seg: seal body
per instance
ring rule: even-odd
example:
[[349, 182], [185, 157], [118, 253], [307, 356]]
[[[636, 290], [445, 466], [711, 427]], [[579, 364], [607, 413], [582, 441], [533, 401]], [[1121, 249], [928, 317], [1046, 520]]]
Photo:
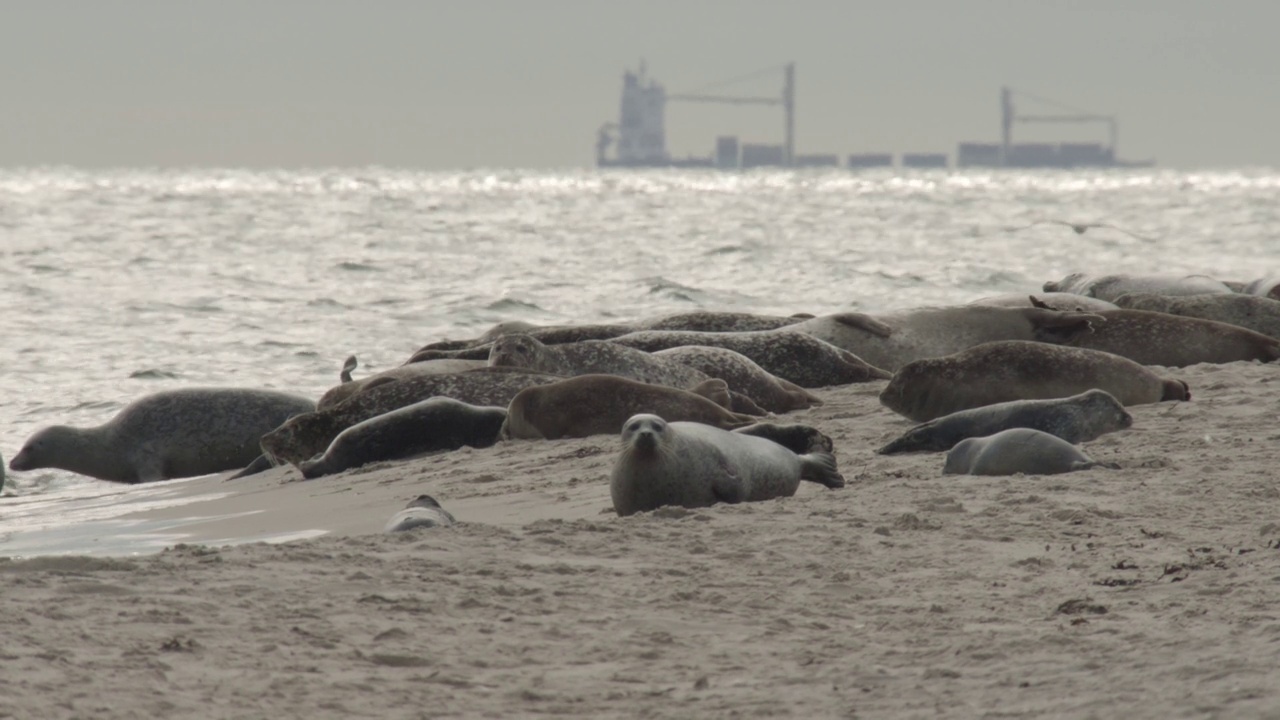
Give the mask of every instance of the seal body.
[[422, 528], [440, 527], [453, 525], [456, 521], [450, 513], [442, 508], [432, 496], [423, 494], [409, 503], [406, 508], [393, 515], [385, 527], [385, 532], [400, 532]]
[[1117, 305], [1111, 302], [1073, 293], [1057, 292], [1045, 292], [1032, 295], [1025, 293], [1010, 293], [983, 298], [970, 302], [969, 305], [982, 305], [1004, 307], [1043, 307], [1055, 310], [1093, 312], [1118, 309]]
[[505, 408], [474, 406], [448, 397], [435, 397], [375, 416], [345, 429], [332, 441], [323, 455], [316, 459], [302, 462], [299, 468], [305, 478], [310, 479], [344, 471], [375, 461], [400, 459], [435, 451], [457, 449], [464, 446], [483, 448], [495, 444], [507, 415]]
[[311, 400], [284, 392], [239, 388], [189, 388], [154, 393], [132, 402], [105, 424], [90, 428], [51, 426], [36, 432], [9, 464], [14, 471], [52, 467], [115, 482], [134, 483], [197, 476], [245, 467], [259, 455], [259, 438], [293, 417], [311, 412], [316, 407]]
[[732, 312], [698, 311], [643, 319], [635, 324], [637, 330], [667, 330], [709, 332], [744, 332], [773, 330], [798, 323], [803, 319], [793, 316], [789, 317]]
[[677, 361], [653, 356], [646, 352], [631, 347], [598, 340], [559, 344], [547, 346], [529, 335], [512, 334], [501, 337], [492, 345], [488, 361], [490, 367], [516, 367], [569, 377], [591, 374], [610, 374], [642, 382], [678, 388], [691, 388], [711, 378], [704, 373]]
[[[486, 362], [482, 360], [448, 359], [439, 359], [398, 366], [355, 381], [351, 377], [349, 371], [344, 372], [343, 383], [328, 390], [317, 403], [317, 409], [324, 409], [333, 406], [366, 388], [393, 380], [402, 380], [427, 375], [460, 373], [486, 366]], [[352, 370], [355, 363], [350, 363]]]
[[550, 345], [612, 338], [635, 331], [636, 327], [628, 325], [537, 326], [500, 324], [480, 337], [469, 341], [444, 341], [427, 344], [414, 353], [405, 364], [409, 364], [424, 360], [453, 358], [487, 360], [492, 344], [501, 336], [515, 332], [520, 332], [535, 338], [544, 344]]
[[844, 482], [830, 453], [821, 450], [801, 456], [770, 440], [722, 430], [701, 423], [679, 422], [670, 423], [655, 415], [642, 413], [628, 419], [622, 431], [622, 449], [612, 470], [610, 489], [615, 510], [621, 517], [663, 506], [704, 507], [720, 502], [734, 503], [765, 500], [794, 495], [802, 479], [817, 482], [829, 488], [843, 487]]
[[1244, 287], [1243, 292], [1252, 295], [1276, 300], [1280, 300], [1280, 276], [1271, 275], [1257, 279], [1249, 283]]
[[983, 343], [998, 341], [1019, 340], [1061, 343], [1091, 331], [1097, 315], [1072, 311], [1064, 312], [1032, 307], [969, 306], [921, 308], [872, 316], [851, 313], [823, 316], [795, 325], [794, 329], [808, 333], [856, 355], [874, 366], [894, 371], [912, 361], [952, 354]]
[[1232, 289], [1219, 280], [1203, 275], [1175, 276], [1169, 275], [1134, 275], [1118, 274], [1094, 276], [1083, 273], [1073, 273], [1060, 280], [1045, 282], [1042, 289], [1046, 292], [1069, 292], [1112, 302], [1124, 293], [1149, 293], [1167, 295], [1193, 295], [1211, 293], [1231, 293]]
[[[584, 375], [522, 390], [510, 401], [503, 437], [517, 439], [555, 439], [617, 433], [630, 416], [640, 413], [650, 413], [672, 421], [691, 421], [724, 428], [732, 428], [755, 424], [755, 418], [731, 411], [700, 394], [666, 386], [644, 383], [612, 375]], [[707, 384], [724, 387], [723, 381], [711, 380]]]
[[729, 349], [747, 357], [769, 373], [803, 388], [811, 388], [862, 382], [888, 378], [890, 373], [869, 364], [853, 353], [843, 350], [809, 334], [788, 327], [770, 331], [713, 333], [682, 331], [641, 331], [614, 338], [609, 341], [653, 353], [680, 346], [703, 346]]
[[1150, 369], [1126, 358], [1104, 352], [1035, 342], [1006, 341], [984, 344], [952, 355], [913, 362], [900, 369], [878, 397], [884, 406], [912, 420], [924, 422], [963, 410], [1016, 400], [1066, 398], [1094, 388], [1104, 390], [1125, 406], [1171, 400], [1189, 400], [1191, 395], [1185, 381], [1163, 378]]
[[943, 474], [998, 475], [1027, 474], [1048, 475], [1088, 469], [1099, 465], [1074, 445], [1054, 435], [1028, 428], [1013, 428], [985, 437], [968, 438], [957, 444], [947, 455], [943, 470]]
[[710, 377], [724, 380], [732, 391], [740, 393], [750, 398], [767, 412], [786, 412], [823, 404], [818, 397], [795, 384], [772, 375], [746, 356], [726, 348], [699, 346], [681, 346], [651, 353], [653, 356], [681, 363], [701, 372]]
[[1215, 321], [1148, 311], [1123, 309], [1098, 312], [1104, 321], [1096, 325], [1094, 332], [1081, 335], [1064, 344], [1071, 346], [1103, 351], [1122, 356], [1144, 365], [1183, 367], [1200, 363], [1222, 363], [1257, 360], [1270, 363], [1280, 358], [1280, 340], [1237, 326]]
[[878, 450], [881, 455], [921, 451], [946, 451], [967, 438], [988, 436], [1011, 428], [1029, 428], [1049, 433], [1070, 443], [1080, 443], [1095, 439], [1103, 434], [1131, 427], [1132, 417], [1117, 400], [1105, 391], [1094, 389], [1065, 398], [1008, 401], [955, 412], [916, 426]]
[[1210, 294], [1186, 296], [1169, 296], [1141, 293], [1122, 295], [1115, 300], [1120, 308], [1149, 311], [1222, 322], [1248, 329], [1275, 339], [1280, 339], [1280, 302], [1269, 298], [1242, 294]]
[[521, 389], [564, 379], [558, 376], [511, 369], [481, 368], [463, 373], [433, 374], [386, 382], [368, 388], [333, 406], [294, 417], [260, 438], [262, 451], [276, 460], [298, 465], [324, 451], [343, 430], [365, 420], [434, 397], [447, 397], [477, 406], [505, 406]]

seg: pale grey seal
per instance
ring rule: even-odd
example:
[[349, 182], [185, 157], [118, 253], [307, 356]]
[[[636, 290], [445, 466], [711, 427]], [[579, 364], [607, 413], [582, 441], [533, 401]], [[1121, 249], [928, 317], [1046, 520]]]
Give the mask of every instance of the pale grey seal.
[[801, 409], [823, 404], [821, 399], [793, 383], [774, 376], [749, 358], [737, 352], [726, 348], [699, 346], [681, 346], [651, 353], [655, 357], [673, 360], [686, 365], [711, 377], [723, 379], [732, 391], [740, 393], [752, 399], [765, 410], [778, 413]]
[[1150, 311], [1223, 322], [1245, 328], [1273, 338], [1280, 339], [1280, 301], [1258, 296], [1239, 294], [1212, 294], [1185, 296], [1169, 296], [1140, 293], [1122, 295], [1115, 300], [1121, 308]]
[[435, 397], [372, 417], [347, 428], [337, 435], [321, 457], [301, 463], [299, 468], [305, 478], [310, 479], [341, 472], [375, 461], [402, 459], [433, 451], [454, 450], [464, 446], [483, 448], [495, 444], [508, 412], [503, 408], [474, 406], [448, 397]]
[[1074, 445], [1054, 435], [1030, 428], [1013, 428], [985, 437], [973, 437], [960, 441], [946, 456], [943, 474], [998, 475], [1026, 474], [1047, 475], [1088, 469], [1099, 465]]
[[502, 437], [517, 439], [555, 439], [617, 433], [628, 418], [639, 413], [651, 413], [673, 421], [692, 421], [725, 428], [733, 428], [756, 424], [753, 417], [731, 411], [706, 396], [728, 392], [723, 380], [709, 379], [692, 391], [640, 382], [614, 375], [583, 375], [522, 390], [510, 402]]
[[1280, 276], [1270, 275], [1254, 280], [1246, 285], [1242, 292], [1252, 295], [1280, 301]]
[[1189, 400], [1190, 393], [1185, 381], [1162, 378], [1151, 370], [1131, 360], [1105, 352], [1027, 341], [1006, 341], [984, 344], [953, 355], [916, 361], [901, 368], [878, 397], [884, 406], [912, 420], [924, 422], [962, 410], [1015, 400], [1043, 399], [1069, 397], [1095, 388], [1105, 390], [1125, 406], [1171, 400]]
[[1112, 302], [1122, 294], [1138, 292], [1171, 295], [1193, 295], [1211, 293], [1232, 293], [1230, 287], [1218, 280], [1204, 275], [1175, 276], [1171, 275], [1134, 275], [1116, 274], [1100, 276], [1091, 276], [1084, 273], [1072, 273], [1060, 280], [1045, 282], [1042, 289], [1046, 292], [1069, 292]]
[[1280, 358], [1280, 340], [1234, 325], [1205, 319], [1138, 310], [1120, 309], [1097, 313], [1106, 321], [1096, 325], [1093, 333], [1083, 334], [1068, 341], [1064, 345], [1108, 352], [1147, 365], [1182, 367], [1202, 363], [1222, 363], [1257, 360], [1270, 363]]
[[1079, 443], [1095, 439], [1101, 435], [1130, 427], [1133, 418], [1116, 399], [1103, 390], [1093, 389], [1070, 397], [1046, 399], [1008, 401], [955, 412], [916, 426], [878, 450], [880, 454], [926, 451], [946, 451], [965, 438], [986, 436], [1008, 429], [1020, 427], [1048, 432], [1070, 443]]
[[421, 528], [427, 528], [449, 526], [454, 524], [456, 520], [448, 511], [444, 510], [432, 496], [423, 494], [409, 503], [404, 509], [396, 513], [388, 522], [385, 527], [385, 532], [401, 532]]
[[726, 431], [696, 422], [668, 422], [653, 414], [639, 414], [628, 419], [622, 431], [622, 449], [612, 469], [610, 489], [615, 510], [621, 517], [663, 506], [704, 507], [720, 502], [735, 503], [793, 496], [802, 480], [810, 480], [834, 489], [845, 485], [831, 453], [820, 450], [800, 456], [772, 440]]
[[19, 471], [53, 467], [109, 481], [133, 483], [203, 475], [244, 467], [259, 455], [259, 438], [296, 415], [309, 413], [316, 407], [311, 400], [283, 392], [241, 388], [188, 388], [154, 393], [130, 403], [105, 424], [90, 428], [49, 426], [34, 434], [10, 463], [10, 469]]

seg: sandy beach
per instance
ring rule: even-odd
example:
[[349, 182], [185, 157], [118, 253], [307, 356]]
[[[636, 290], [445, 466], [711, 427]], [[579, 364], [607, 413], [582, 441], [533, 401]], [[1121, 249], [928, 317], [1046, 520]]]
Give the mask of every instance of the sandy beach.
[[[1165, 371], [1191, 384], [1193, 401], [1131, 407], [1135, 427], [1086, 444], [1092, 457], [1121, 466], [1056, 476], [942, 477], [942, 454], [879, 456], [873, 450], [912, 425], [877, 403], [881, 382], [819, 390], [825, 405], [783, 417], [817, 426], [832, 437], [848, 487], [833, 492], [807, 482], [792, 499], [694, 510], [670, 508], [621, 519], [611, 511], [607, 484], [618, 438], [513, 442], [376, 465], [311, 482], [287, 467], [232, 482], [220, 476], [164, 484], [160, 491], [191, 502], [143, 508], [125, 520], [178, 525], [184, 541], [156, 554], [126, 557], [69, 555], [0, 562], [5, 670], [0, 676], [1, 717], [595, 717], [1270, 717], [1280, 709], [1280, 614], [1274, 607], [1280, 552], [1280, 477], [1276, 473], [1280, 382], [1274, 366], [1236, 363]], [[427, 491], [462, 521], [455, 526], [384, 536], [382, 526], [406, 501]], [[219, 547], [230, 538], [320, 534], [315, 539]]]

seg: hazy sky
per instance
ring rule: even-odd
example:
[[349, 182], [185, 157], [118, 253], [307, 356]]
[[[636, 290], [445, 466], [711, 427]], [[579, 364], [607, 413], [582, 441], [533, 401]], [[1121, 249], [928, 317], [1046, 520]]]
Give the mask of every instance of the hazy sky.
[[[1280, 0], [771, 0], [420, 0], [415, 2], [307, 0], [15, 0], [0, 5], [0, 165], [69, 164], [84, 166], [206, 165], [268, 167], [380, 165], [427, 168], [590, 166], [597, 127], [617, 117], [621, 75], [642, 57], [670, 92], [680, 92], [791, 60], [797, 63], [797, 152], [952, 151], [960, 140], [996, 141], [999, 133], [998, 89], [1004, 83], [1092, 111], [1120, 115], [1120, 155], [1155, 159], [1164, 167], [1280, 165]], [[746, 141], [779, 142], [783, 131], [780, 109], [672, 103], [667, 114], [669, 149], [675, 154], [709, 154], [717, 134], [738, 134]], [[1030, 126], [1015, 135], [1021, 139], [1106, 140], [1103, 126]], [[781, 74], [718, 90], [748, 94], [779, 93]], [[1027, 102], [1019, 111], [1051, 110]]]

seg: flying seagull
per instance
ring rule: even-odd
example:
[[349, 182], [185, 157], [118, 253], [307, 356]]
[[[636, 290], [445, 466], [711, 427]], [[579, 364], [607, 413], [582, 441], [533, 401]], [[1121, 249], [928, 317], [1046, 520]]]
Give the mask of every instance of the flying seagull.
[[1149, 242], [1157, 242], [1158, 239], [1138, 234], [1117, 226], [1106, 223], [1076, 223], [1060, 220], [1045, 219], [1035, 221], [1025, 226], [1006, 228], [1009, 232], [1024, 230], [1042, 224], [1053, 224], [1062, 225], [1070, 228], [1077, 234], [1083, 235], [1089, 228], [1101, 228], [1112, 229], [1126, 234], [1137, 239]]

